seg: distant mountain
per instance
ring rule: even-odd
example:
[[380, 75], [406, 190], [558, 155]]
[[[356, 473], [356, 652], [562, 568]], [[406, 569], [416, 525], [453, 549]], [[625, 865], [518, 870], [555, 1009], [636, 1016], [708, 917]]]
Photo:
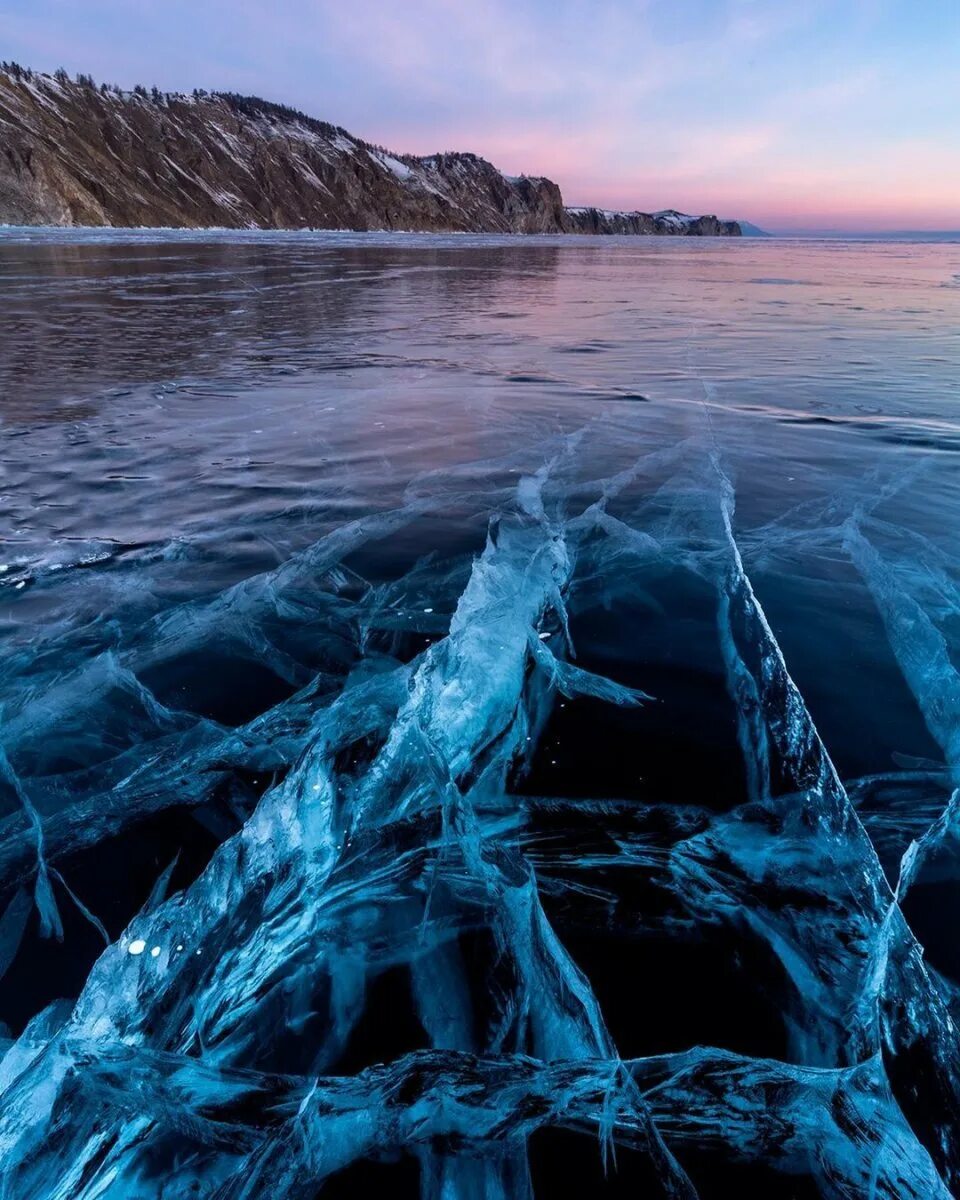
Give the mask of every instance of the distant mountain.
[[742, 220], [737, 222], [741, 231], [742, 236], [747, 237], [759, 237], [763, 238], [775, 236], [751, 223]]
[[89, 76], [44, 75], [3, 63], [0, 76], [0, 224], [135, 226], [506, 232], [511, 233], [645, 233], [696, 236], [739, 236], [738, 223], [671, 213], [609, 213], [596, 209], [566, 209], [557, 184], [537, 176], [508, 177], [473, 153], [444, 153], [423, 157], [395, 154], [287, 107], [251, 97], [220, 93], [166, 94], [141, 88], [128, 92], [95, 83]]
[[702, 236], [740, 236], [742, 226], [736, 222], [719, 220], [716, 216], [692, 216], [673, 210], [662, 210], [653, 214], [636, 211], [604, 210], [592, 207], [567, 207], [565, 211], [568, 225], [567, 232], [599, 234]]

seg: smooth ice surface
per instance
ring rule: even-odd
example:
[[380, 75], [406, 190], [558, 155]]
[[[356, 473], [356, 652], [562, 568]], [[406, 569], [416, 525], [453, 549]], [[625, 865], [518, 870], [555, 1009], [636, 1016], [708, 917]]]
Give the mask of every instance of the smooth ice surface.
[[960, 1195], [960, 604], [959, 247], [596, 239], [8, 231], [0, 232], [3, 508], [0, 565], [0, 1200], [227, 1200], [381, 1194], [476, 1200], [582, 1195], [926, 1200]]

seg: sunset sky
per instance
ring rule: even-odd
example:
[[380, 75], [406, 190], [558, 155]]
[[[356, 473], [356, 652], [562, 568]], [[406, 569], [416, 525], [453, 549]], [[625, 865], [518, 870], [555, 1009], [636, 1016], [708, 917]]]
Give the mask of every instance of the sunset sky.
[[0, 55], [46, 71], [61, 66], [128, 87], [138, 82], [172, 91], [200, 87], [252, 93], [283, 101], [399, 151], [474, 150], [510, 174], [545, 174], [560, 183], [567, 203], [649, 210], [670, 207], [748, 220], [776, 231], [813, 229], [960, 229], [960, 0], [496, 0], [211, 0], [4, 0]]

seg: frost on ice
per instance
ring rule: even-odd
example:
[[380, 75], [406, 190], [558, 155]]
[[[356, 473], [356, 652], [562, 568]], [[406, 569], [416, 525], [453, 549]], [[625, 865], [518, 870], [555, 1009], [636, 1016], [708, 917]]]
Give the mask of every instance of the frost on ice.
[[[625, 1151], [646, 1163], [647, 1195], [698, 1197], [692, 1154], [722, 1165], [760, 1163], [786, 1180], [803, 1177], [824, 1197], [950, 1197], [960, 1184], [960, 1081], [955, 986], [927, 963], [909, 922], [908, 897], [917, 880], [957, 870], [960, 729], [948, 616], [957, 599], [954, 567], [926, 548], [909, 556], [867, 511], [822, 512], [816, 534], [847, 556], [875, 600], [894, 654], [944, 760], [844, 785], [798, 691], [747, 570], [790, 536], [776, 524], [738, 537], [734, 488], [719, 457], [685, 445], [647, 457], [605, 480], [578, 479], [572, 438], [495, 502], [460, 494], [458, 502], [488, 517], [485, 543], [472, 557], [420, 560], [399, 581], [365, 581], [350, 557], [450, 501], [433, 480], [411, 487], [404, 507], [341, 528], [276, 568], [212, 598], [152, 613], [131, 593], [123, 629], [62, 620], [43, 647], [7, 661], [1, 783], [11, 800], [0, 826], [0, 969], [16, 960], [33, 908], [46, 938], [63, 938], [66, 912], [104, 934], [78, 997], [37, 1011], [0, 1059], [0, 1197], [9, 1198], [309, 1197], [358, 1161], [414, 1157], [423, 1197], [531, 1196], [530, 1140], [547, 1127], [589, 1134], [609, 1175]], [[743, 768], [743, 794], [732, 806], [704, 793], [683, 802], [537, 794], [538, 759], [560, 704], [642, 722], [657, 692], [577, 662], [576, 615], [595, 596], [642, 622], [654, 579], [669, 570], [711, 601], [719, 666]], [[777, 1056], [696, 1043], [637, 1056], [567, 945], [586, 929], [635, 943], [717, 944], [764, 957], [780, 1039]], [[176, 859], [159, 872], [149, 897], [115, 941], [69, 883], [68, 865], [174, 811], [197, 815], [214, 846], [188, 882], [174, 887]], [[286, 684], [275, 705], [240, 719], [195, 718], [158, 698], [157, 681], [196, 652], [221, 646]], [[391, 1005], [406, 1009], [414, 1043], [362, 1051], [371, 997], [387, 980]], [[898, 803], [919, 780], [927, 807]]]

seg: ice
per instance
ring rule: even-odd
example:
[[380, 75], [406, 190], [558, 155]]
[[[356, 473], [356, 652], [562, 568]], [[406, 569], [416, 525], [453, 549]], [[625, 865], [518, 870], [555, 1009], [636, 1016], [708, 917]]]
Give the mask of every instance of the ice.
[[[952, 660], [950, 646], [938, 623], [937, 615], [948, 617], [955, 612], [960, 595], [956, 586], [927, 547], [907, 559], [902, 554], [886, 561], [863, 531], [863, 518], [851, 517], [844, 525], [844, 545], [866, 582], [882, 615], [893, 650], [932, 736], [940, 746], [955, 782], [960, 782], [960, 721], [958, 717], [958, 698], [960, 694], [960, 675]], [[883, 534], [883, 525], [874, 522]], [[929, 598], [929, 610], [923, 603]]]
[[[885, 562], [839, 503], [739, 536], [734, 487], [716, 443], [678, 442], [597, 479], [578, 468], [587, 430], [554, 438], [553, 452], [493, 497], [484, 542], [469, 553], [427, 556], [375, 583], [362, 576], [362, 554], [452, 502], [469, 507], [470, 487], [420, 478], [399, 507], [344, 524], [266, 570], [211, 596], [154, 610], [143, 595], [129, 595], [122, 630], [62, 619], [30, 658], [15, 646], [5, 726], [0, 870], [12, 896], [0, 917], [0, 972], [15, 962], [33, 907], [45, 935], [64, 936], [61, 908], [69, 903], [106, 941], [75, 1001], [36, 1013], [0, 1060], [0, 1196], [80, 1200], [187, 1195], [219, 1200], [313, 1194], [354, 1163], [402, 1153], [417, 1158], [423, 1196], [531, 1197], [529, 1140], [543, 1127], [588, 1132], [611, 1173], [620, 1147], [640, 1156], [650, 1174], [649, 1196], [697, 1198], [691, 1151], [728, 1166], [761, 1162], [787, 1180], [806, 1175], [824, 1197], [949, 1197], [960, 1181], [960, 1078], [953, 983], [929, 967], [901, 907], [922, 879], [955, 878], [958, 793], [938, 804], [935, 785], [957, 769], [954, 678], [944, 623], [950, 572], [930, 549], [922, 574]], [[670, 799], [536, 794], [557, 754], [546, 740], [562, 704], [641, 725], [658, 701], [656, 686], [580, 664], [575, 630], [594, 602], [639, 638], [664, 574], [678, 574], [713, 617], [715, 663], [744, 770], [743, 795], [727, 805], [704, 793]], [[749, 567], [801, 532], [850, 554], [874, 596], [904, 676], [946, 761], [843, 784], [791, 672]], [[657, 938], [765, 955], [783, 1053], [777, 1057], [700, 1044], [649, 1054], [627, 1053], [595, 981], [566, 942], [581, 927], [639, 943]], [[173, 810], [201, 815], [214, 847], [186, 880], [177, 857], [161, 859], [123, 933], [113, 938], [65, 874], [100, 845]], [[279, 692], [260, 711], [233, 719], [174, 704], [176, 664], [216, 652], [268, 670]], [[895, 808], [872, 811], [867, 800], [889, 783], [928, 787], [930, 801], [911, 838]], [[408, 1040], [366, 1048], [368, 1010], [379, 990], [411, 1019]], [[101, 738], [92, 740], [82, 704], [95, 708]], [[871, 842], [884, 816], [897, 835]], [[903, 856], [895, 879], [880, 866], [883, 859]], [[727, 981], [704, 978], [704, 1001]]]

